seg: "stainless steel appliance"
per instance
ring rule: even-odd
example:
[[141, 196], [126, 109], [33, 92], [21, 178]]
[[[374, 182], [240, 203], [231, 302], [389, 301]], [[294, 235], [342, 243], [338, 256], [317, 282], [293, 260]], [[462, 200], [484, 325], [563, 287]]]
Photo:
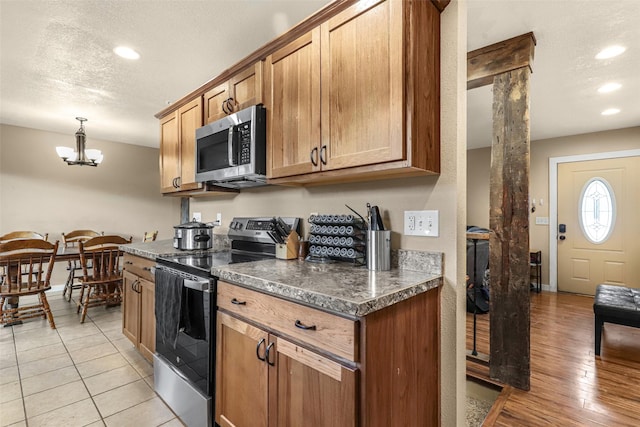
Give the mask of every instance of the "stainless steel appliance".
[[211, 123], [196, 130], [196, 182], [212, 182], [219, 186], [233, 188], [242, 188], [266, 185], [266, 117], [265, 108], [261, 105], [255, 105]]
[[[212, 267], [275, 257], [275, 242], [267, 232], [273, 232], [277, 219], [268, 217], [245, 217], [232, 219], [228, 235], [231, 240], [231, 251], [188, 253], [157, 258], [155, 291], [156, 305], [156, 353], [154, 357], [154, 376], [155, 390], [187, 426], [213, 426], [215, 383], [216, 280], [210, 273]], [[300, 218], [279, 218], [289, 228], [300, 232]]]
[[175, 226], [174, 227], [174, 237], [173, 244], [174, 248], [182, 250], [206, 250], [212, 248], [212, 230], [215, 225], [194, 221]]

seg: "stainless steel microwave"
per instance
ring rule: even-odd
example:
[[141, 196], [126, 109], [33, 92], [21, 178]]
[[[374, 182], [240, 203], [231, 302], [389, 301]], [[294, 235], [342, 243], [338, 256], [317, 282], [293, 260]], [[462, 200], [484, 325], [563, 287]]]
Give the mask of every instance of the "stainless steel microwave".
[[259, 104], [237, 112], [197, 129], [196, 134], [196, 182], [209, 182], [219, 186], [233, 188], [242, 188], [266, 185], [266, 112], [264, 106]]

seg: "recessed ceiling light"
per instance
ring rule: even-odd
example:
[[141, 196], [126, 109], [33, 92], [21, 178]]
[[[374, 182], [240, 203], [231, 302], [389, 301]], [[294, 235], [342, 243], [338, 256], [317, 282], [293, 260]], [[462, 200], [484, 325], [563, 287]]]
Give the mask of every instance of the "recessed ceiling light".
[[130, 48], [122, 46], [121, 46], [114, 48], [114, 53], [123, 58], [128, 59], [135, 60], [140, 58], [140, 54], [134, 50]]
[[606, 59], [614, 57], [619, 55], [623, 53], [626, 49], [625, 47], [617, 45], [616, 45], [605, 48], [597, 54], [595, 58], [598, 59]]
[[618, 114], [621, 110], [617, 108], [610, 108], [601, 112], [602, 115], [606, 116]]
[[622, 85], [618, 83], [612, 82], [605, 84], [598, 89], [598, 92], [603, 93], [607, 93], [612, 92], [621, 88]]

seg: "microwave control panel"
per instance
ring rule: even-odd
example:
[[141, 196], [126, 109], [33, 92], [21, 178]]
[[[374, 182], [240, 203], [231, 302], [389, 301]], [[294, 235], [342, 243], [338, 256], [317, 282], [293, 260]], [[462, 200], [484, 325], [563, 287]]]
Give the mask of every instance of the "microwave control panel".
[[239, 138], [239, 157], [238, 161], [240, 165], [247, 164], [251, 164], [251, 121], [247, 121], [237, 126], [237, 130]]

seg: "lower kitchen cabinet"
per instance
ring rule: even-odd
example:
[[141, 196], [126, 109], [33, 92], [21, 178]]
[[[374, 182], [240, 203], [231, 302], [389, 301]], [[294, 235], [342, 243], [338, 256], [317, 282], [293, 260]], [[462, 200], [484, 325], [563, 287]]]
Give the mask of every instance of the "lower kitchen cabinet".
[[124, 262], [123, 283], [124, 300], [123, 305], [123, 333], [136, 347], [147, 360], [153, 363], [153, 355], [155, 351], [155, 286], [151, 268], [156, 262], [129, 254], [125, 254]]
[[217, 351], [216, 421], [223, 427], [260, 426], [353, 426], [357, 425], [357, 370], [349, 368], [222, 312], [218, 312]]
[[351, 318], [327, 312], [218, 280], [218, 297], [216, 359], [216, 421], [221, 427], [348, 426], [440, 426], [439, 406], [440, 402], [440, 290], [436, 288], [380, 309], [362, 317]]

